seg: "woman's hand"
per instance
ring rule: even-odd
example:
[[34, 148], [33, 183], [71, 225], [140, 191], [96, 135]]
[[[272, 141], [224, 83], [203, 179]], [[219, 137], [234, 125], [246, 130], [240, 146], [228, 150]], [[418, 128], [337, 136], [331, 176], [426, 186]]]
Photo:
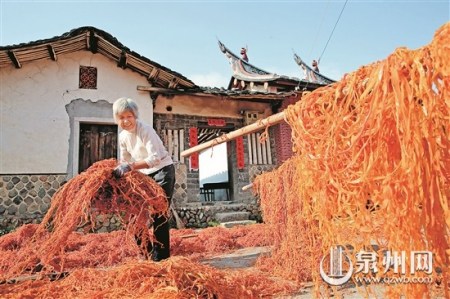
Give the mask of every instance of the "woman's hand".
[[126, 173], [132, 170], [132, 168], [130, 164], [126, 163], [122, 163], [116, 167], [113, 171], [113, 174], [115, 178], [119, 178], [123, 177]]

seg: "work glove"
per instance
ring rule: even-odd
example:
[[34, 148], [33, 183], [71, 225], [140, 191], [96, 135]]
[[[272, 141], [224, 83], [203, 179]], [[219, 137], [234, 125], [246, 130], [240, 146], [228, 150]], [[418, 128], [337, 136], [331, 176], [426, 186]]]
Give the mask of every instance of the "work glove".
[[124, 176], [127, 172], [131, 171], [131, 166], [127, 163], [122, 163], [116, 167], [113, 171], [113, 174], [115, 178], [120, 178]]

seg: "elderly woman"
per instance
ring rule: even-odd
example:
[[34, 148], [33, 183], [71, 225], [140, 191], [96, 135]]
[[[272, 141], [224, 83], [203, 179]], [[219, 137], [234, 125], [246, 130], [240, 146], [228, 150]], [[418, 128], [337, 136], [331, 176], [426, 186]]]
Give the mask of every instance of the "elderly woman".
[[[175, 181], [175, 170], [172, 160], [159, 137], [156, 133], [153, 127], [139, 120], [139, 113], [137, 104], [131, 99], [127, 98], [120, 98], [113, 103], [113, 114], [116, 122], [122, 130], [119, 135], [120, 159], [120, 164], [114, 169], [113, 174], [118, 178], [122, 177], [124, 174], [132, 170], [138, 170], [154, 179], [165, 191], [169, 206], [173, 194]], [[169, 224], [168, 219], [162, 216], [156, 216], [154, 219], [153, 228], [156, 241], [153, 245], [151, 243], [147, 244], [148, 255], [154, 261], [158, 261], [170, 257], [170, 247]], [[138, 245], [140, 245], [140, 238], [137, 237]]]

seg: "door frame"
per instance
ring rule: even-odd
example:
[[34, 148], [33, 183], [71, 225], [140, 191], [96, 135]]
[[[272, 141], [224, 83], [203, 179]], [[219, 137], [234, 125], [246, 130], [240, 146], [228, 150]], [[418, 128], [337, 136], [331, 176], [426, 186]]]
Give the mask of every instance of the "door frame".
[[[81, 123], [97, 124], [104, 125], [114, 125], [115, 123], [114, 118], [108, 118], [86, 117], [75, 117], [73, 124], [73, 145], [72, 150], [73, 148], [72, 163], [72, 177], [78, 175], [79, 156], [79, 152], [80, 124]], [[117, 145], [117, 157], [119, 154], [119, 148]], [[117, 133], [119, 133], [119, 129]]]

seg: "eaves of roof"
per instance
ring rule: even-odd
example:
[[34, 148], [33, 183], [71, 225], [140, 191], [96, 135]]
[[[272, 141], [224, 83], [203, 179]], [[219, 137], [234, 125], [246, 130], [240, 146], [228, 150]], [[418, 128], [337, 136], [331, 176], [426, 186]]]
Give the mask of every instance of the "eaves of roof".
[[172, 89], [160, 88], [148, 86], [138, 86], [137, 90], [145, 91], [149, 91], [154, 93], [168, 96], [179, 95], [191, 95], [199, 97], [205, 97], [209, 96], [218, 97], [224, 99], [228, 99], [242, 101], [270, 102], [277, 101], [282, 101], [290, 97], [299, 95], [297, 91], [275, 92], [269, 92], [257, 91], [230, 89], [219, 88], [213, 87], [199, 87], [185, 90], [181, 89]]
[[271, 82], [270, 86], [274, 86], [278, 89], [283, 92], [283, 91], [287, 92], [297, 90], [308, 90], [312, 91], [313, 90], [324, 86], [324, 85], [316, 82], [312, 82], [292, 77], [283, 76], [279, 76], [278, 78], [271, 80], [263, 80], [259, 81], [255, 80], [249, 80], [240, 76], [233, 75], [230, 80], [228, 85], [228, 89], [232, 89], [234, 85], [234, 79], [241, 80], [247, 82]]
[[122, 44], [114, 37], [110, 34], [102, 30], [89, 26], [75, 29], [56, 37], [36, 41], [32, 42], [0, 47], [0, 68], [7, 67], [13, 65], [17, 68], [21, 68], [23, 64], [30, 63], [34, 61], [46, 59], [56, 61], [60, 55], [80, 51], [88, 51], [101, 54], [115, 61], [118, 67], [130, 69], [146, 77], [151, 85], [166, 88], [196, 88], [197, 86], [190, 80], [182, 75], [147, 58], [131, 50]]

